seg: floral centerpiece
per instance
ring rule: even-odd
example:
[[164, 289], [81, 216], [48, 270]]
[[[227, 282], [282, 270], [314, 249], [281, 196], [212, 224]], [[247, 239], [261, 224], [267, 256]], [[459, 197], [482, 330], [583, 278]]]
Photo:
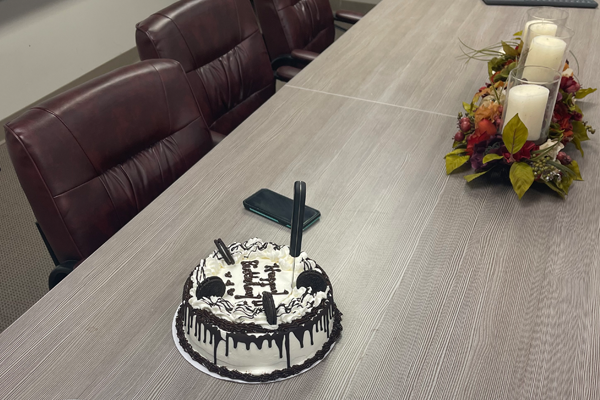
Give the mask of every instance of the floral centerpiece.
[[475, 172], [464, 177], [469, 182], [489, 172], [496, 179], [509, 178], [520, 200], [534, 182], [543, 183], [562, 197], [566, 196], [573, 181], [582, 180], [578, 164], [563, 150], [567, 144], [571, 143], [583, 154], [582, 142], [589, 140], [588, 133], [592, 134], [596, 131], [583, 120], [583, 114], [576, 101], [585, 97], [597, 89], [582, 89], [568, 62], [564, 67], [547, 142], [539, 146], [531, 141], [527, 141], [528, 133], [518, 114], [504, 126], [503, 133], [499, 130], [503, 127], [502, 115], [505, 98], [505, 85], [510, 72], [515, 68], [523, 45], [520, 32], [515, 34], [513, 40], [480, 50], [475, 50], [462, 43], [464, 56], [469, 60], [473, 59], [487, 61], [489, 81], [477, 91], [470, 103], [463, 103], [464, 112], [458, 114], [458, 131], [454, 136], [453, 150], [445, 156], [447, 174], [468, 163]]

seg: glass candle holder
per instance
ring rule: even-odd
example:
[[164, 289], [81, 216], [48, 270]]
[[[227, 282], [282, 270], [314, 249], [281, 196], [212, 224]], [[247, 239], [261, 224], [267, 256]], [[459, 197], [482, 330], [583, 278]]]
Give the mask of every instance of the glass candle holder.
[[522, 37], [524, 42], [526, 42], [526, 35], [527, 29], [531, 23], [543, 21], [550, 22], [558, 26], [565, 26], [569, 17], [569, 13], [562, 9], [554, 7], [537, 7], [528, 9], [526, 13], [525, 20], [521, 25], [523, 27], [522, 32]]
[[[519, 61], [519, 67], [530, 66], [544, 66], [562, 72], [571, 41], [574, 35], [574, 31], [565, 26], [561, 26], [545, 21], [532, 23], [528, 26], [526, 38], [530, 42], [524, 42], [524, 46]], [[532, 80], [537, 78], [530, 76], [528, 79]]]
[[[547, 67], [533, 66], [515, 68], [510, 72], [506, 86], [506, 96], [503, 108], [503, 130], [507, 123], [517, 114], [528, 130], [528, 140], [540, 144], [544, 143], [547, 139], [561, 79], [561, 74], [555, 70]], [[523, 76], [526, 69], [540, 79], [532, 81]]]

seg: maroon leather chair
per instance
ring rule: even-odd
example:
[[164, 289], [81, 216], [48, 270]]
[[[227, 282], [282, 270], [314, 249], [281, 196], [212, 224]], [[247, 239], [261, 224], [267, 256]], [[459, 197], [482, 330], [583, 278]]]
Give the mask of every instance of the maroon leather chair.
[[249, 0], [181, 0], [154, 14], [136, 25], [136, 41], [140, 59], [167, 58], [177, 60], [183, 65], [206, 120], [211, 130], [227, 135], [275, 93], [275, 82], [267, 51]]
[[289, 80], [300, 71], [288, 66], [301, 67], [311, 62], [334, 41], [335, 33], [334, 20], [353, 24], [361, 20], [362, 14], [340, 10], [333, 14], [329, 0], [254, 0], [254, 5], [265, 39], [268, 51], [278, 78]]
[[90, 255], [194, 164], [213, 147], [213, 141], [180, 63], [172, 60], [151, 60], [121, 68], [66, 92], [30, 109], [15, 120], [5, 125], [7, 148], [19, 180], [42, 230], [61, 265], [51, 273], [50, 282], [51, 288], [78, 263]]

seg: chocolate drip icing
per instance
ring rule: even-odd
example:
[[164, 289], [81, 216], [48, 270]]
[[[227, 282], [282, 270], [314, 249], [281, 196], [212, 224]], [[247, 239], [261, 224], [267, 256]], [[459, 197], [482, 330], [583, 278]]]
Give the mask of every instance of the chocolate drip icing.
[[311, 341], [311, 346], [314, 345], [313, 336], [313, 330], [317, 332], [325, 330], [330, 339], [330, 316], [337, 310], [330, 295], [320, 306], [314, 318], [303, 323], [292, 322], [283, 332], [278, 330], [259, 336], [249, 335], [237, 324], [228, 323], [223, 325], [238, 325], [239, 330], [233, 330], [227, 333], [225, 338], [222, 337], [221, 328], [226, 330], [231, 327], [219, 327], [207, 321], [201, 321], [195, 310], [188, 304], [182, 307], [178, 315], [181, 315], [183, 309], [183, 321], [188, 325], [188, 336], [190, 332], [190, 328], [195, 319], [194, 335], [200, 343], [203, 335], [203, 342], [213, 346], [213, 364], [218, 364], [218, 347], [221, 342], [225, 341], [225, 356], [229, 357], [229, 341], [231, 340], [236, 350], [239, 343], [243, 343], [248, 351], [253, 343], [260, 350], [266, 340], [270, 349], [274, 341], [279, 351], [279, 358], [283, 358], [285, 353], [287, 369], [291, 368], [290, 341], [290, 331], [304, 349], [304, 335], [308, 330]]
[[[312, 346], [313, 329], [318, 321], [316, 320], [312, 327], [306, 326], [297, 326], [299, 329], [282, 332], [272, 332], [261, 339], [239, 332], [227, 333], [223, 340], [217, 326], [205, 327], [205, 337], [208, 330], [214, 336], [213, 345], [213, 354], [214, 362], [210, 362], [193, 350], [186, 338], [182, 328], [190, 313], [185, 309], [189, 308], [182, 304], [177, 314], [176, 323], [177, 335], [181, 346], [195, 361], [203, 365], [210, 371], [225, 377], [252, 382], [266, 382], [291, 376], [299, 373], [323, 358], [340, 335], [342, 330], [341, 321], [341, 314], [333, 302], [329, 303], [320, 310], [318, 320], [325, 319], [326, 330], [329, 331], [329, 319], [333, 318], [332, 334], [328, 335], [329, 339], [322, 348], [311, 358], [299, 365], [290, 365], [290, 331], [291, 331], [303, 347], [303, 337], [306, 331], [310, 332]], [[218, 366], [217, 350], [220, 342], [225, 341], [225, 357], [229, 356], [230, 340], [236, 350], [239, 342], [245, 343], [247, 349], [251, 343], [255, 343], [260, 350], [266, 340], [269, 348], [273, 347], [271, 342], [275, 342], [280, 352], [280, 358], [283, 358], [283, 349], [284, 347], [287, 364], [287, 368], [260, 375], [248, 374]]]

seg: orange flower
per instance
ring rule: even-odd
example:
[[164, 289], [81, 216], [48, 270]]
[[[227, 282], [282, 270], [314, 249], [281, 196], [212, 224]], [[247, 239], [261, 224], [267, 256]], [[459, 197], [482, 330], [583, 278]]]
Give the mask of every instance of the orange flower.
[[478, 125], [481, 120], [486, 119], [495, 120], [497, 115], [499, 114], [499, 110], [500, 106], [497, 102], [492, 102], [487, 104], [484, 104], [478, 108], [475, 112], [475, 124]]

